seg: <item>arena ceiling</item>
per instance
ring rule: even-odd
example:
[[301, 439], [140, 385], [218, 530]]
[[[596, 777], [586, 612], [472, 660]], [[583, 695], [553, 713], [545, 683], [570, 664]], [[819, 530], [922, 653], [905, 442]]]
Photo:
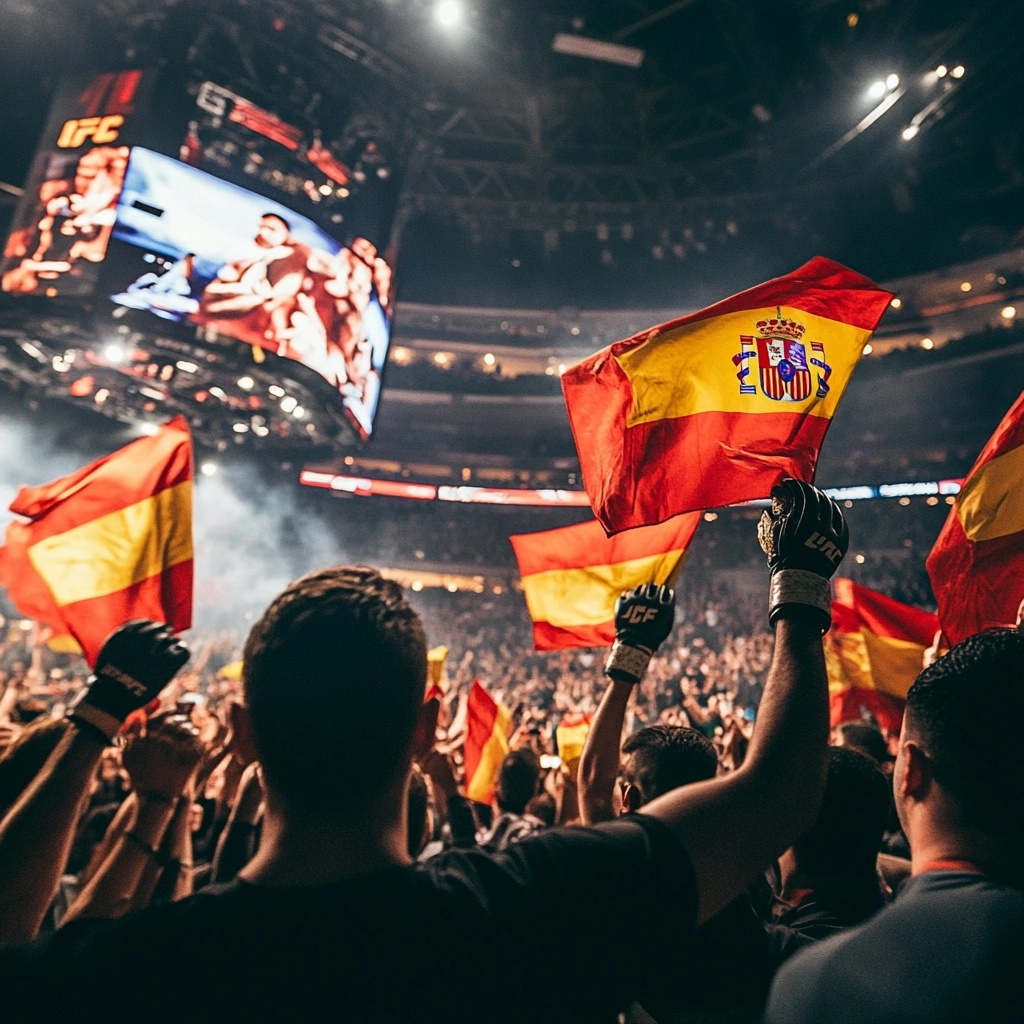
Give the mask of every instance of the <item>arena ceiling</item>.
[[[1018, 100], [1024, 84], [1022, 5], [921, 0], [794, 0], [772, 4], [725, 0], [518, 0], [462, 0], [463, 20], [446, 28], [436, 21], [436, 0], [96, 0], [5, 0], [1, 3], [0, 180], [17, 187], [24, 177], [54, 85], [66, 71], [160, 62], [218, 82], [342, 145], [369, 136], [380, 142], [400, 183], [401, 294], [419, 302], [598, 307], [684, 303], [693, 306], [792, 267], [819, 251], [879, 279], [930, 269], [1010, 246], [1024, 223], [1024, 146]], [[639, 67], [554, 51], [558, 46], [623, 56]], [[895, 75], [884, 94], [869, 98], [869, 86]], [[633, 48], [633, 54], [602, 50], [601, 43]]]

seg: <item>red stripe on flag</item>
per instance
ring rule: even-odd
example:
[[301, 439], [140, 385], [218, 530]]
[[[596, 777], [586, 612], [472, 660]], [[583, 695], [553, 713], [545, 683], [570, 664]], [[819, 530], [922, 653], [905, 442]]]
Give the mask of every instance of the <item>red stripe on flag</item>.
[[903, 717], [904, 701], [878, 690], [853, 687], [830, 694], [830, 718], [833, 728], [845, 722], [864, 722], [863, 710], [869, 712], [883, 729], [896, 733], [900, 730]]
[[535, 622], [533, 628], [535, 650], [554, 650], [584, 647], [599, 647], [610, 646], [615, 638], [614, 620], [599, 625], [564, 627], [555, 626], [547, 622]]
[[[782, 412], [757, 414], [710, 412], [641, 424], [624, 430], [622, 449], [613, 456], [618, 463], [629, 463], [633, 492], [615, 488], [619, 481], [605, 477], [595, 480], [596, 495], [595, 510], [602, 509], [606, 521], [623, 530], [664, 521], [680, 512], [673, 496], [681, 486], [694, 494], [693, 504], [702, 509], [716, 508], [756, 497], [768, 497], [772, 488], [786, 476], [813, 482], [816, 455], [831, 422], [826, 418]], [[764, 435], [787, 436], [787, 449], [782, 451], [763, 448]]]

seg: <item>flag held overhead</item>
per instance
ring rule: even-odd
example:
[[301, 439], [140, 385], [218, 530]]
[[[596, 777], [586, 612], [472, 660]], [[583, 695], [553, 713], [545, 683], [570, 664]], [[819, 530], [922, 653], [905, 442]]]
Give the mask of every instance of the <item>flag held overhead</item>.
[[654, 328], [607, 347], [563, 374], [562, 385], [588, 496], [597, 517], [608, 533], [659, 523], [675, 515], [763, 497], [786, 475], [812, 483], [820, 447], [844, 390], [870, 336], [893, 296], [866, 278], [826, 258], [816, 257], [799, 269], [724, 300], [704, 310]]
[[700, 519], [700, 513], [685, 514], [653, 527], [634, 530], [609, 538], [597, 521], [536, 533], [511, 536], [528, 611], [534, 624], [534, 642], [536, 650], [545, 650], [608, 645], [615, 641], [614, 608], [620, 593], [647, 582], [662, 584], [674, 582]]
[[966, 478], [926, 564], [937, 601], [942, 628], [951, 645], [990, 626], [1015, 625], [1024, 599], [1024, 397], [1022, 393], [992, 436]]
[[121, 624], [138, 617], [168, 623], [176, 632], [191, 626], [193, 558], [192, 533], [192, 447], [187, 422], [179, 415], [153, 435], [138, 440], [68, 476], [42, 486], [21, 488], [9, 510], [29, 520], [9, 524], [5, 547], [0, 549], [0, 581], [21, 613], [38, 620], [59, 634], [72, 634], [92, 665], [106, 637]]

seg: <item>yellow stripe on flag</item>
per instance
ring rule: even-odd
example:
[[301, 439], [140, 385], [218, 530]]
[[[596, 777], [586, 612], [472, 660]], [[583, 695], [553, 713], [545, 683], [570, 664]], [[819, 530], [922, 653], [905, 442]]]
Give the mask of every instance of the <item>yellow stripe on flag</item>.
[[[824, 399], [816, 399], [814, 389], [805, 401], [780, 403], [766, 396], [759, 387], [756, 394], [740, 394], [732, 357], [741, 351], [741, 336], [757, 338], [756, 321], [778, 316], [775, 306], [723, 314], [677, 328], [614, 357], [632, 385], [633, 402], [625, 425], [630, 426], [708, 412], [753, 414], [800, 411], [825, 418], [832, 417], [871, 331], [782, 305], [781, 314], [806, 326], [803, 343], [811, 358], [810, 342], [822, 342], [833, 370], [829, 381], [830, 391]], [[752, 373], [757, 374], [756, 360]]]
[[62, 606], [119, 592], [193, 557], [192, 530], [192, 483], [186, 481], [133, 504], [36, 543], [28, 549], [28, 556], [33, 566], [51, 590], [56, 604]]
[[870, 663], [871, 678], [875, 689], [899, 698], [905, 698], [910, 686], [923, 669], [924, 646], [910, 641], [878, 636], [864, 629], [863, 636]]
[[559, 627], [598, 625], [609, 622], [613, 618], [615, 601], [621, 593], [643, 582], [665, 583], [674, 577], [686, 553], [685, 549], [610, 564], [576, 569], [557, 569], [532, 574], [522, 578], [522, 587], [531, 619], [536, 622], [546, 622]]
[[981, 465], [967, 480], [956, 502], [957, 512], [967, 539], [976, 542], [990, 540], [1024, 531], [1024, 444]]

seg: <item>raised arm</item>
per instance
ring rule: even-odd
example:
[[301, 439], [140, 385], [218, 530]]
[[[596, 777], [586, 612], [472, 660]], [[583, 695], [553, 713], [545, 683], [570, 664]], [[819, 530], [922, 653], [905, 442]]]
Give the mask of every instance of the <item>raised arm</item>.
[[698, 883], [698, 921], [705, 922], [722, 909], [773, 859], [813, 824], [824, 788], [828, 737], [828, 692], [821, 638], [830, 623], [830, 582], [848, 546], [848, 532], [839, 507], [812, 486], [789, 479], [773, 492], [772, 510], [764, 514], [758, 532], [771, 571], [769, 621], [775, 630], [775, 651], [748, 754], [740, 770], [676, 790], [644, 806], [643, 811], [665, 822], [678, 833], [691, 859]]
[[581, 820], [586, 826], [614, 818], [614, 789], [620, 765], [620, 748], [624, 721], [633, 687], [642, 680], [649, 659], [670, 633], [674, 619], [674, 592], [669, 588], [650, 583], [635, 588], [618, 599], [615, 611], [616, 639], [605, 669], [610, 681], [592, 721], [581, 756], [578, 777], [578, 801]]
[[188, 651], [164, 625], [139, 620], [122, 626], [108, 638], [97, 659], [95, 672], [68, 713], [73, 726], [51, 755], [36, 778], [0, 823], [0, 942], [30, 939], [36, 935], [54, 894], [69, 853], [78, 817], [101, 754], [130, 712], [148, 703], [188, 659]]

